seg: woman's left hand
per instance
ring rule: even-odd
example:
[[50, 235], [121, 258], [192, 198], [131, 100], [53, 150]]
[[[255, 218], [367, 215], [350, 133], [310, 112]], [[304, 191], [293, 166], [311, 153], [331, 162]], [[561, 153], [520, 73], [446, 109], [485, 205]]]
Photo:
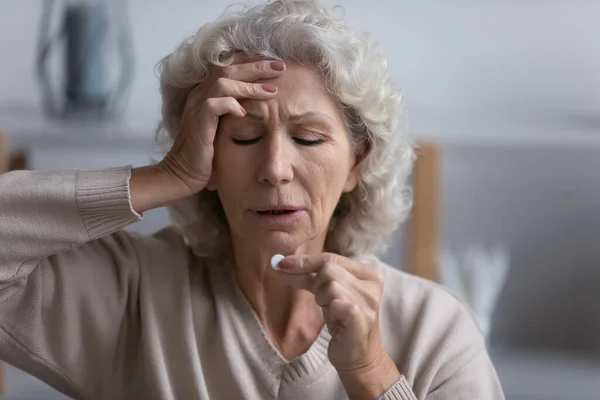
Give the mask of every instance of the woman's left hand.
[[389, 358], [382, 341], [379, 325], [379, 308], [384, 286], [383, 278], [379, 270], [370, 265], [360, 263], [342, 256], [330, 253], [320, 253], [322, 254], [290, 256], [283, 259], [279, 264], [279, 268], [283, 273], [285, 280], [295, 288], [307, 290], [313, 293], [317, 304], [322, 308], [325, 321], [332, 336], [328, 351], [329, 360], [338, 371], [357, 371], [369, 367], [385, 358]]

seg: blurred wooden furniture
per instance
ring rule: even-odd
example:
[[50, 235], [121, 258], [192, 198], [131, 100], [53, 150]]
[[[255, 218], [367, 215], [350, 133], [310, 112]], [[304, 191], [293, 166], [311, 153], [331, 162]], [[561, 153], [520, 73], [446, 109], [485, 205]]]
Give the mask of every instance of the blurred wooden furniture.
[[413, 206], [408, 223], [408, 249], [407, 253], [409, 272], [421, 277], [432, 280], [437, 280], [438, 276], [437, 271], [439, 240], [439, 200], [440, 196], [439, 183], [441, 145], [434, 143], [421, 143], [416, 150], [417, 156], [412, 177], [413, 197]]
[[27, 159], [25, 151], [18, 151], [13, 154], [8, 152], [8, 138], [6, 134], [0, 131], [0, 174], [6, 172], [10, 171], [26, 169], [27, 167]]

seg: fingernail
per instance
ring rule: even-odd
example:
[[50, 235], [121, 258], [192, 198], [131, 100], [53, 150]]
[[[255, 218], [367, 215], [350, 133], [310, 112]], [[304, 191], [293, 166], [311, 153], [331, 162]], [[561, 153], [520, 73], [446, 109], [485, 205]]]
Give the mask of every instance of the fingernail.
[[244, 116], [248, 113], [247, 112], [243, 106], [241, 106], [241, 111]]
[[261, 84], [262, 89], [267, 92], [272, 93], [276, 92], [277, 91], [277, 87], [274, 85], [267, 84], [263, 84], [262, 86]]
[[271, 69], [277, 71], [282, 71], [285, 69], [285, 65], [284, 62], [280, 61], [273, 61], [269, 63]]
[[278, 264], [278, 268], [281, 269], [290, 269], [294, 268], [295, 264], [296, 264], [296, 260], [292, 258], [283, 258]]

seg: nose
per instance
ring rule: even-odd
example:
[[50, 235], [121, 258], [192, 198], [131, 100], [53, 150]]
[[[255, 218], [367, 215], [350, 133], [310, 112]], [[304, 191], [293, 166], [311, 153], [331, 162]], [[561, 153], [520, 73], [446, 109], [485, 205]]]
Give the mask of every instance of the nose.
[[289, 182], [293, 179], [293, 154], [294, 150], [293, 146], [288, 139], [285, 132], [281, 131], [279, 132], [272, 132], [264, 138], [259, 164], [259, 181], [264, 184], [275, 185], [280, 185]]

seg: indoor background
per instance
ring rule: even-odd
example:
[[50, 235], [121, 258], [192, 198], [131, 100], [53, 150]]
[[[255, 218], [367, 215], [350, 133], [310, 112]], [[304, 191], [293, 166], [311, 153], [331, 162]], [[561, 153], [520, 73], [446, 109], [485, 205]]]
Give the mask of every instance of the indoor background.
[[[405, 129], [417, 143], [434, 143], [439, 150], [437, 177], [439, 217], [438, 242], [440, 254], [451, 250], [457, 259], [470, 248], [502, 248], [507, 259], [507, 278], [500, 282], [498, 299], [492, 315], [488, 345], [508, 400], [600, 400], [600, 208], [600, 2], [573, 0], [440, 1], [422, 0], [322, 0], [326, 6], [343, 5], [349, 25], [369, 32], [388, 58], [391, 79], [404, 89]], [[1, 0], [0, 5], [0, 129], [7, 137], [10, 154], [26, 156], [22, 166], [33, 169], [76, 168], [147, 164], [160, 111], [160, 98], [154, 65], [197, 27], [219, 16], [229, 2], [212, 0], [141, 0], [117, 1], [126, 5], [133, 73], [123, 104], [121, 119], [105, 122], [48, 120], [41, 111], [42, 96], [36, 72], [44, 0]], [[6, 365], [4, 399], [60, 399], [65, 398], [38, 381]], [[408, 228], [403, 229], [394, 237], [385, 261], [399, 268], [408, 269]], [[154, 210], [132, 229], [150, 234], [168, 223], [166, 210]]]

